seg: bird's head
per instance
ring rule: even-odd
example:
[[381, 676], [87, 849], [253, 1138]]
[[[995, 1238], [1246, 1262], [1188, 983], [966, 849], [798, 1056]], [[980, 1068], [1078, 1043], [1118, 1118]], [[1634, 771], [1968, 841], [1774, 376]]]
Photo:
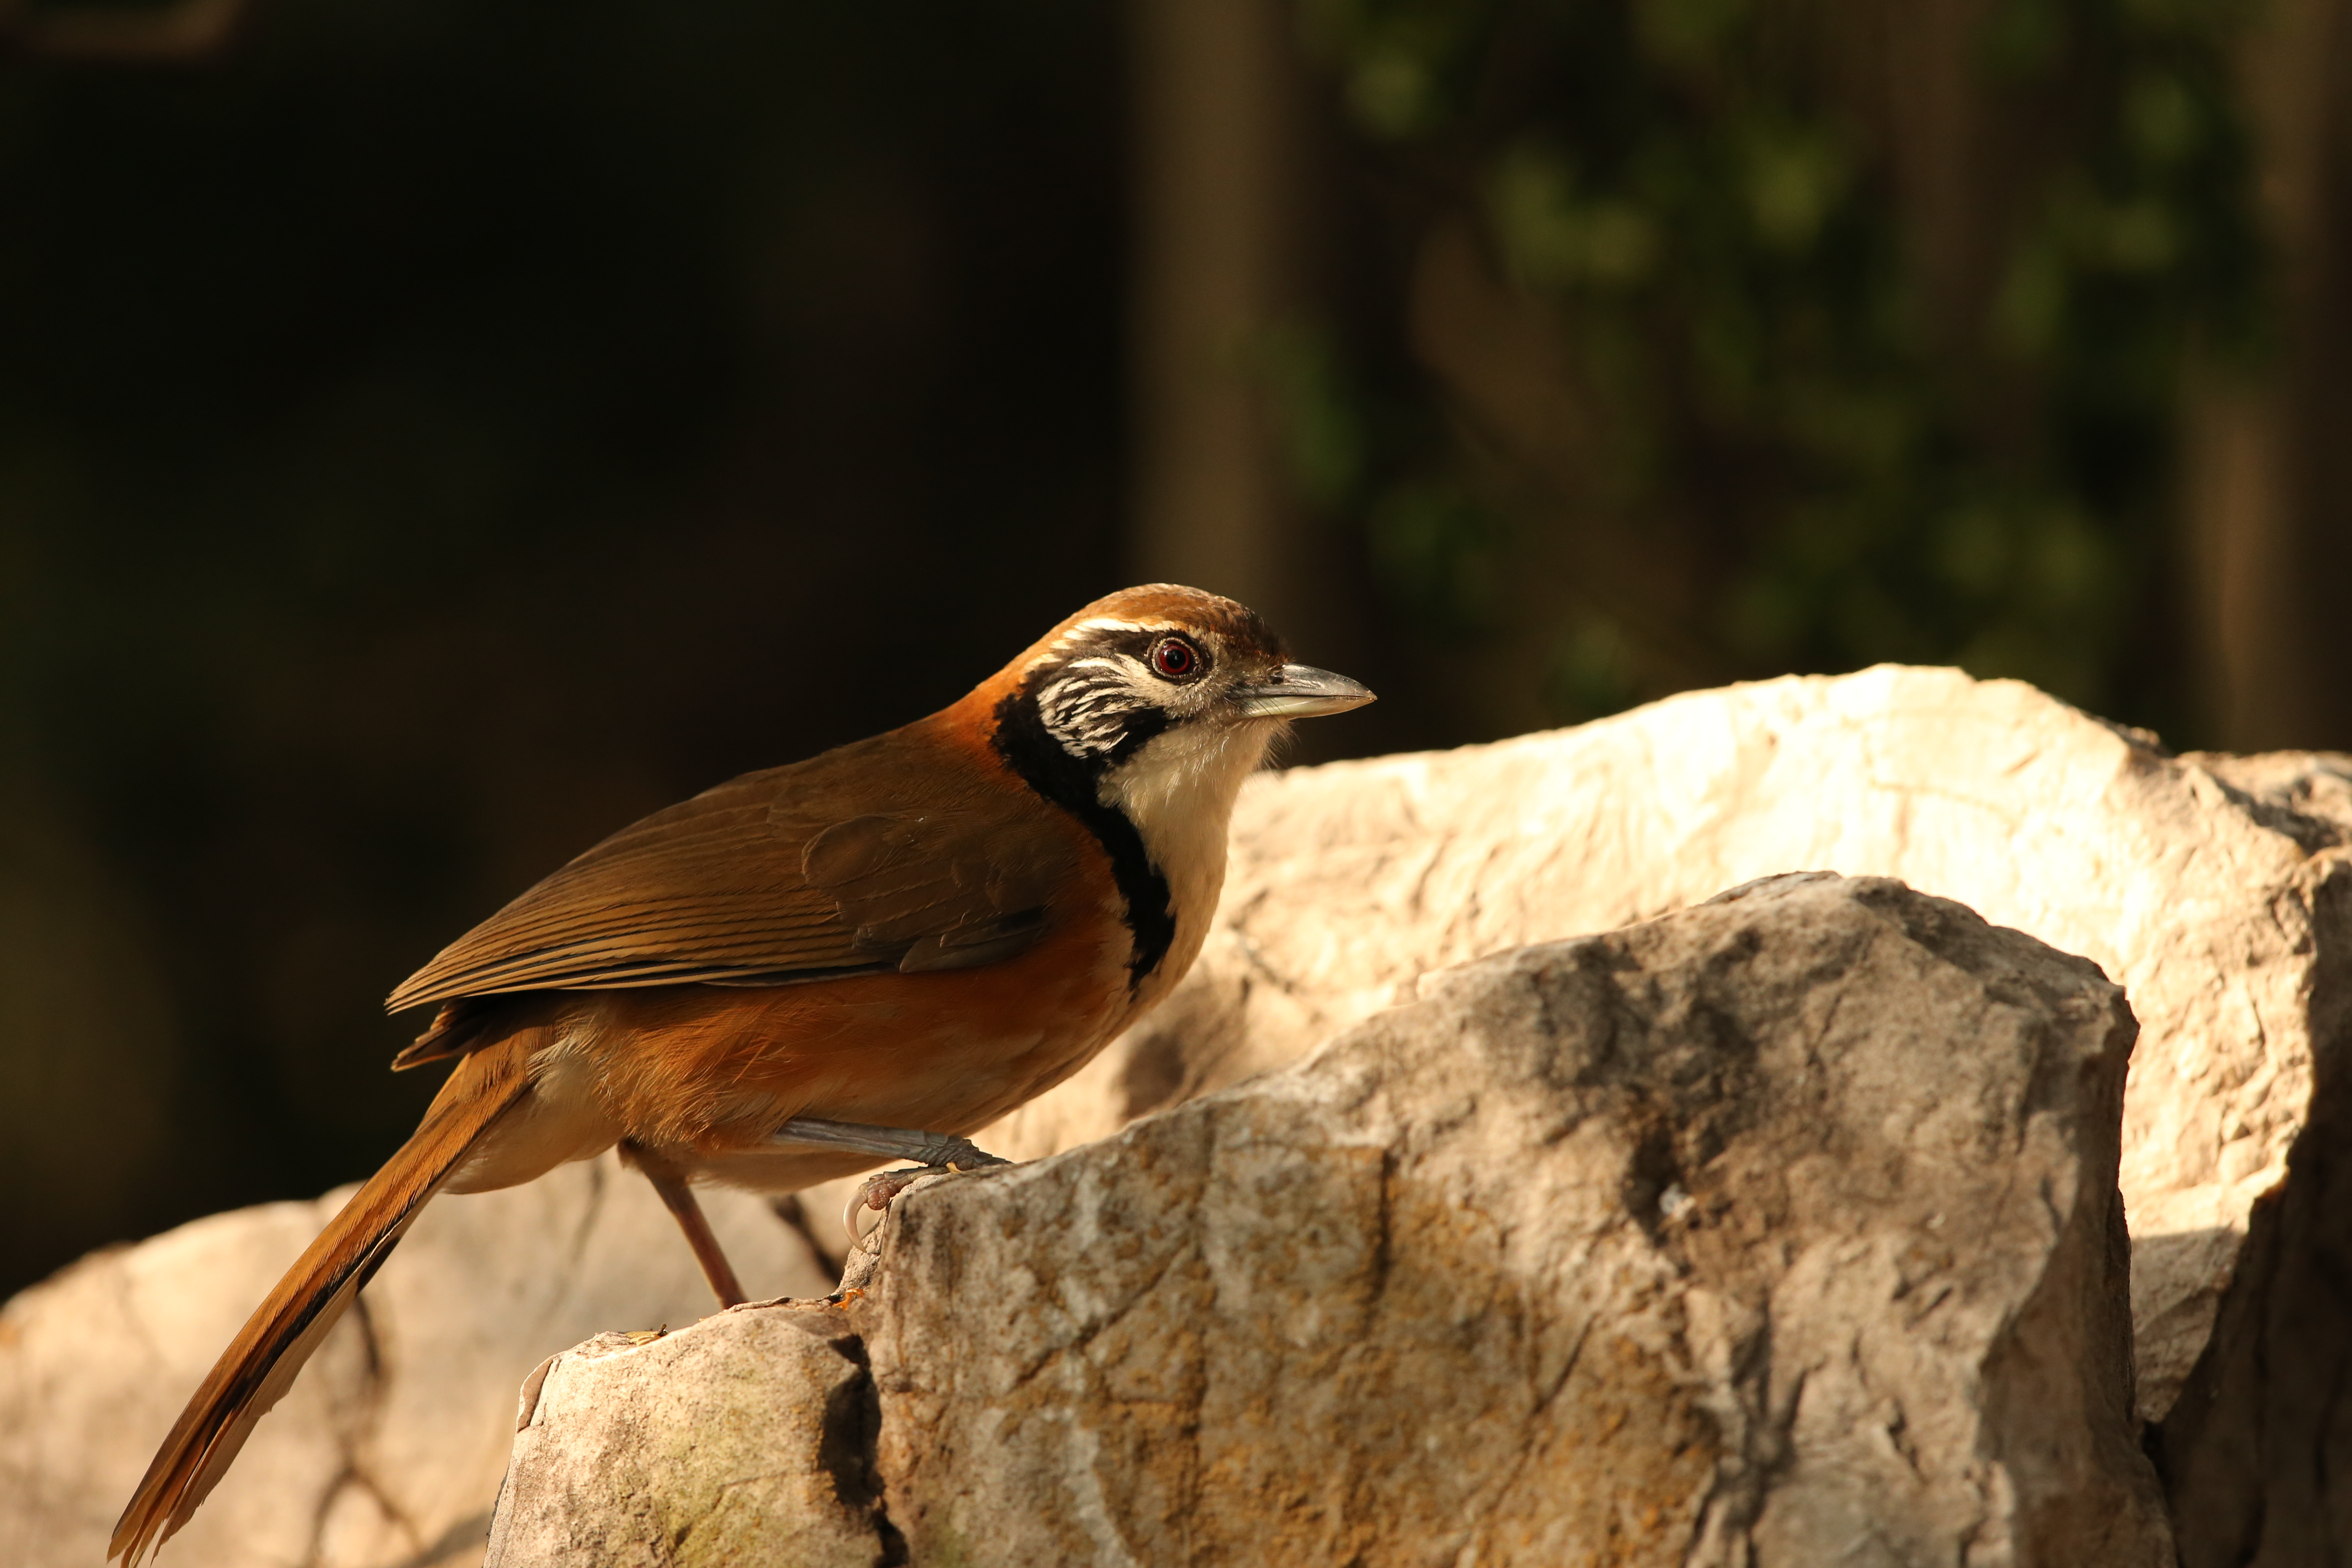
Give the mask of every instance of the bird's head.
[[1094, 833], [1110, 858], [1134, 936], [1136, 983], [1158, 968], [1189, 917], [1191, 934], [1172, 973], [1191, 963], [1223, 880], [1228, 820], [1243, 784], [1290, 720], [1343, 711], [1370, 702], [1374, 694], [1352, 679], [1288, 661], [1280, 640], [1255, 613], [1237, 603], [1192, 588], [1157, 584], [1122, 591], [1091, 604], [1058, 626], [973, 695], [989, 708], [991, 744], [1008, 765], [1044, 796], [1068, 810]]
[[[1371, 691], [1349, 679], [1288, 660], [1279, 637], [1247, 606], [1197, 589], [1155, 584], [1121, 591], [1089, 605], [1055, 628], [1003, 672], [1011, 689], [998, 705], [999, 744], [1033, 752], [1019, 761], [1100, 776], [1148, 759], [1173, 763], [1192, 756], [1245, 749], [1253, 767], [1285, 721], [1350, 710], [1374, 700]], [[1042, 747], [1059, 757], [1034, 755]]]
[[1288, 661], [1280, 640], [1255, 612], [1231, 600], [1187, 587], [1154, 584], [1122, 591], [1091, 604], [1058, 626], [973, 694], [996, 753], [1037, 793], [1067, 810], [1093, 833], [1109, 858], [1135, 945], [1129, 966], [1139, 987], [1176, 952], [1169, 974], [1180, 974], [1196, 952], [1223, 882], [1229, 817], [1244, 782], [1290, 720], [1343, 711], [1371, 701], [1374, 694], [1348, 678]]

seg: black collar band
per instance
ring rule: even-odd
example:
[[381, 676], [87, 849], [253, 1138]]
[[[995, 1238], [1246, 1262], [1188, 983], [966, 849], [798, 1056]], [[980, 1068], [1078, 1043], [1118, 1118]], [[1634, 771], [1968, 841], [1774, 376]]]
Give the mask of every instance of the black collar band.
[[1150, 858], [1139, 830], [1123, 812], [1100, 801], [1101, 773], [1135, 752], [1165, 726], [1164, 715], [1139, 714], [1118, 747], [1101, 757], [1083, 760], [1069, 753], [1045, 728], [1032, 688], [1026, 684], [997, 704], [992, 743], [998, 753], [1037, 794], [1068, 812], [1093, 834], [1109, 858], [1116, 885], [1122, 897], [1131, 939], [1130, 991], [1136, 990], [1164, 959], [1174, 941], [1176, 923], [1168, 881]]

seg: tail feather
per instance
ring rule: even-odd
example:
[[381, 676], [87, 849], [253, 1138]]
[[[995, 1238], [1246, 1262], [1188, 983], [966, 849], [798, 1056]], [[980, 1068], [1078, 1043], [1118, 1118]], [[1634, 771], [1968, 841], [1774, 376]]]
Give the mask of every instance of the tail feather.
[[262, 1415], [272, 1407], [434, 1194], [446, 1182], [499, 1117], [519, 1101], [530, 1087], [523, 1042], [517, 1039], [462, 1060], [415, 1134], [366, 1182], [285, 1275], [221, 1355], [166, 1437], [116, 1527], [108, 1553], [132, 1568], [184, 1525], [225, 1472]]

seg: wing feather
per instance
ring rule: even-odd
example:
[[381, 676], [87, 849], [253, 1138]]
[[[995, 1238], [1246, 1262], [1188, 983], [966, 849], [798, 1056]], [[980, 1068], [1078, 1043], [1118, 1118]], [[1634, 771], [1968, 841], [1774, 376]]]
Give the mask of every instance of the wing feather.
[[1047, 899], [1075, 857], [1071, 827], [1041, 802], [985, 788], [969, 762], [951, 754], [876, 756], [877, 747], [921, 748], [922, 737], [904, 731], [787, 767], [746, 774], [623, 829], [562, 868], [453, 943], [392, 994], [390, 1009], [541, 989], [604, 989], [674, 984], [782, 984], [881, 971], [969, 967], [1017, 955], [1042, 931]]

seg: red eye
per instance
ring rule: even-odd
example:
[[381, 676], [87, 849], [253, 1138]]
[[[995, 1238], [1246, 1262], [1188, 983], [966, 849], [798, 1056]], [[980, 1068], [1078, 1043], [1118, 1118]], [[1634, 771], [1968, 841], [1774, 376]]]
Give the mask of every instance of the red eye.
[[1162, 640], [1154, 647], [1150, 654], [1151, 666], [1157, 674], [1171, 680], [1181, 680], [1194, 674], [1199, 665], [1199, 657], [1189, 644], [1179, 638], [1170, 637]]

